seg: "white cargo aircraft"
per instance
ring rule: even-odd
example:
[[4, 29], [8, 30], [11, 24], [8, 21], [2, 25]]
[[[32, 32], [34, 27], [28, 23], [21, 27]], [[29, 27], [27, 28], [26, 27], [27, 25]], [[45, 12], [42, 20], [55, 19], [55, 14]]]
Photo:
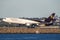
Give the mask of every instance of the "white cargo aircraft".
[[39, 24], [40, 22], [35, 21], [26, 19], [18, 18], [4, 18], [3, 21], [9, 23], [9, 24], [13, 23], [20, 24], [25, 24], [27, 26], [36, 27], [34, 26], [39, 26]]

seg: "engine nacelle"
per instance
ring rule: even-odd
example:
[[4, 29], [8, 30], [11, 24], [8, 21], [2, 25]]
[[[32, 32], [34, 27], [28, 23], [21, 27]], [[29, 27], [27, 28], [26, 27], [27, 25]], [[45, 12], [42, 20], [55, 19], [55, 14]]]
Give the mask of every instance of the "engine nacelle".
[[32, 24], [26, 23], [26, 26], [29, 28], [34, 28], [38, 26], [40, 25], [38, 24], [34, 24], [36, 23]]

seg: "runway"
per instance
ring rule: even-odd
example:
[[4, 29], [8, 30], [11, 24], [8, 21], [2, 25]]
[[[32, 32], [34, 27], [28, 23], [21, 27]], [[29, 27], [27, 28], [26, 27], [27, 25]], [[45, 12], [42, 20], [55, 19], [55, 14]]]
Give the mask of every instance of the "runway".
[[26, 33], [24, 34], [29, 33], [39, 33], [37, 34], [44, 33], [60, 33], [60, 29], [58, 25], [58, 27], [56, 26], [47, 26], [45, 27], [40, 27], [32, 28], [20, 27], [0, 27], [0, 33]]

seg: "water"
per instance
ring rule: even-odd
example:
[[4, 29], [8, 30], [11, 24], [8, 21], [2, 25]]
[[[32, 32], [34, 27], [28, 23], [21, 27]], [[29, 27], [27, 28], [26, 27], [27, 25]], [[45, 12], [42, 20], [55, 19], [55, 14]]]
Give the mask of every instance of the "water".
[[0, 40], [60, 40], [60, 34], [0, 34]]

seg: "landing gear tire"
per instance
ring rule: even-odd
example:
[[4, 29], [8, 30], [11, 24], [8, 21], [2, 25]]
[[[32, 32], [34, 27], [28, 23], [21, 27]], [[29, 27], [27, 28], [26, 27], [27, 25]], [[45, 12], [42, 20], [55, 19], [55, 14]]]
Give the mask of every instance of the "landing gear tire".
[[31, 25], [31, 28], [35, 28], [36, 26], [35, 25]]
[[29, 28], [35, 28], [35, 25], [30, 25], [32, 26], [26, 26]]

